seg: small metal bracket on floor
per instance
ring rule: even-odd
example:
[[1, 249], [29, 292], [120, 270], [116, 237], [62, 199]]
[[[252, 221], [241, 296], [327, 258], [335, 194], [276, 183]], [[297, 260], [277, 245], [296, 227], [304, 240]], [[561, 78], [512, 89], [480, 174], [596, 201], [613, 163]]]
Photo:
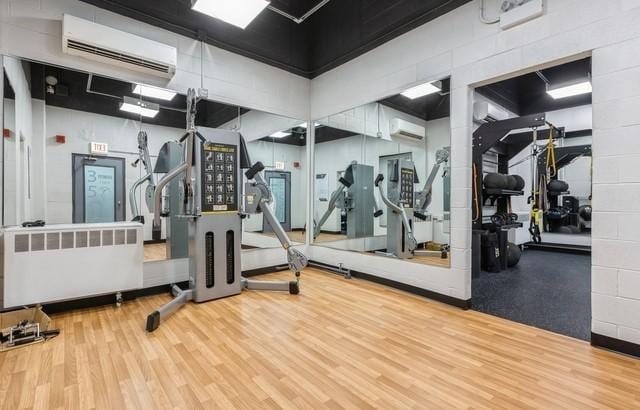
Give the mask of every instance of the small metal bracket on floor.
[[117, 307], [121, 307], [123, 302], [123, 296], [121, 292], [117, 292], [115, 296], [116, 304]]
[[339, 263], [338, 266], [338, 271], [344, 272], [343, 273], [343, 275], [345, 279], [352, 279], [351, 271], [349, 269], [345, 269], [343, 263]]
[[352, 279], [352, 275], [350, 269], [344, 268], [344, 263], [339, 263], [338, 266], [333, 266], [322, 263], [314, 262], [309, 262], [309, 266], [315, 267], [333, 272], [342, 275], [346, 279]]

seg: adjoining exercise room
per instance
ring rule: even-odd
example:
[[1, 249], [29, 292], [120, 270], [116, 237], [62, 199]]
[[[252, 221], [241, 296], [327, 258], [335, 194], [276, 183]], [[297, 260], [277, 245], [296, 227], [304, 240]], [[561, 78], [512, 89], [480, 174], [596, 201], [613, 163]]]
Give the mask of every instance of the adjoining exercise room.
[[640, 409], [640, 71], [640, 3], [627, 1], [527, 0], [297, 0], [0, 0], [0, 122], [0, 409], [408, 409]]
[[592, 208], [592, 115], [591, 58], [583, 58], [476, 88], [474, 96], [473, 172], [474, 176], [473, 201], [473, 276], [472, 297], [473, 309], [583, 340], [590, 340], [591, 320], [591, 230]]

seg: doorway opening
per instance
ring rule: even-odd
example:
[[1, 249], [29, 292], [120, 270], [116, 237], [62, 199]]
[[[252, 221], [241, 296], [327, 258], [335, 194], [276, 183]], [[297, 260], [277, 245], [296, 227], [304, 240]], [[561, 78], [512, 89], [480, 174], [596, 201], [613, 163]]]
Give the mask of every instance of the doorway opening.
[[473, 224], [472, 303], [475, 310], [580, 339], [589, 340], [591, 327], [591, 253], [592, 127], [591, 58], [585, 58], [476, 88], [474, 95], [473, 175]]

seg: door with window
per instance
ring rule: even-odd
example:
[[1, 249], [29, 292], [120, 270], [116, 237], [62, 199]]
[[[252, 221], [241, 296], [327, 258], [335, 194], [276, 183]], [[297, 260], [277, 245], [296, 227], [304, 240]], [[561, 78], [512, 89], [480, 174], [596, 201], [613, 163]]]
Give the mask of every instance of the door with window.
[[97, 157], [80, 154], [72, 154], [73, 172], [73, 223], [98, 223], [124, 221], [126, 217], [125, 196], [125, 162], [123, 158], [103, 157]]
[[[290, 208], [291, 204], [291, 176], [290, 172], [280, 171], [265, 171], [265, 178], [269, 187], [270, 187], [275, 204], [274, 209], [276, 217], [286, 232], [291, 231], [291, 212]], [[263, 219], [263, 232], [273, 232], [273, 230], [266, 220]]]

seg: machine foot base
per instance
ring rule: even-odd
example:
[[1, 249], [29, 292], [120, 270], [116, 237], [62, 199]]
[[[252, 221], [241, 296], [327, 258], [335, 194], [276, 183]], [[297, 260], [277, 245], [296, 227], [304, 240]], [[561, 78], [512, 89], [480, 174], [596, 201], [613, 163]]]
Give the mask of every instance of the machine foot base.
[[160, 324], [160, 312], [158, 311], [154, 311], [154, 312], [150, 314], [147, 318], [147, 322], [146, 327], [147, 332], [152, 332], [158, 328]]
[[291, 281], [289, 284], [289, 293], [293, 295], [296, 295], [300, 293], [299, 284], [297, 281]]

